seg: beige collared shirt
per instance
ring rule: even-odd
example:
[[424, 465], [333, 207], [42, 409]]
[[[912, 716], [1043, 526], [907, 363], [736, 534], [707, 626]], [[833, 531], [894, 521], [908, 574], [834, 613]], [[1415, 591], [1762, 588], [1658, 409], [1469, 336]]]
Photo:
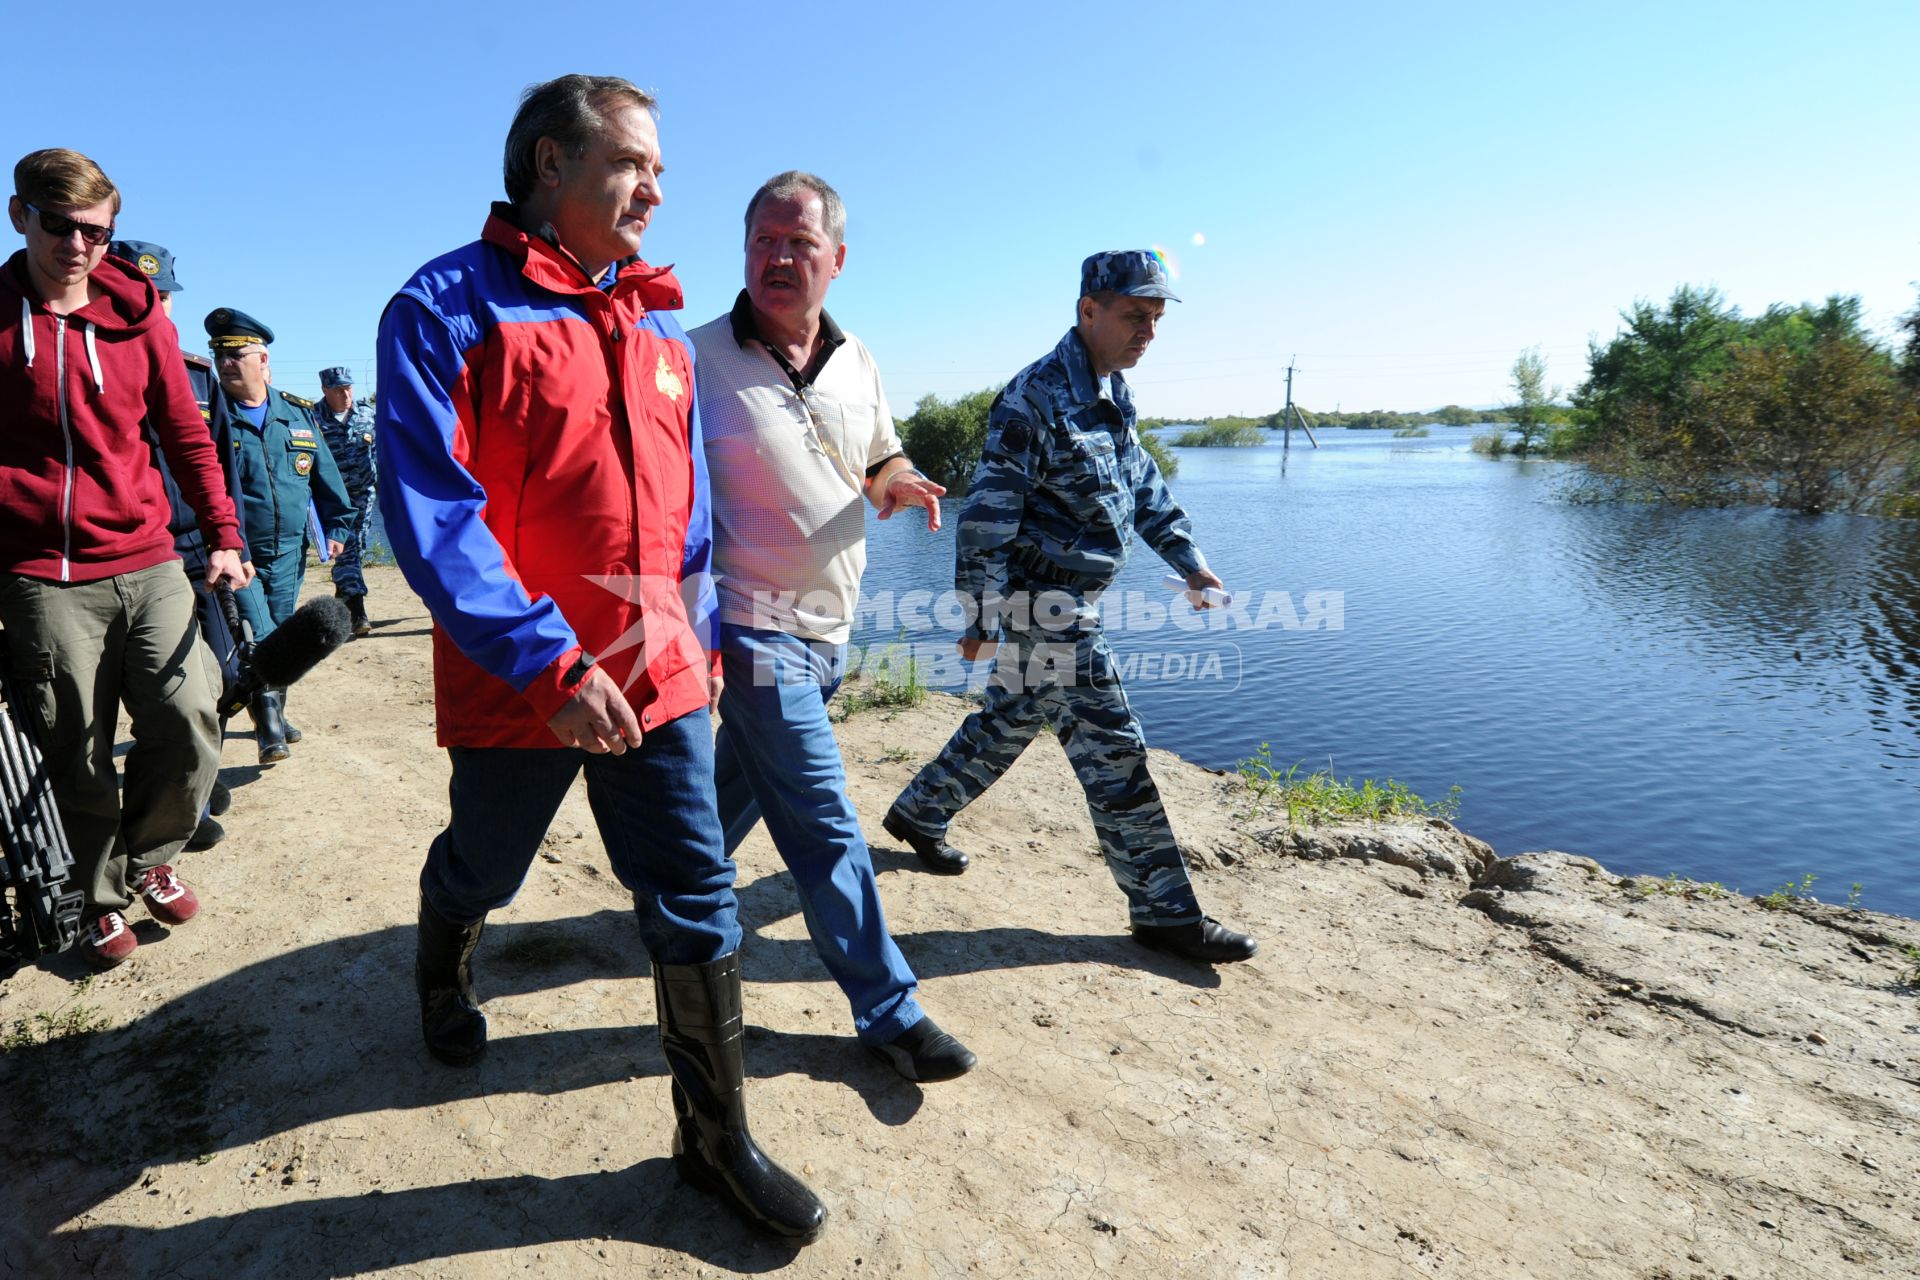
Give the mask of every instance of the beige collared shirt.
[[689, 333], [697, 353], [696, 383], [712, 497], [715, 566], [722, 620], [837, 644], [848, 640], [865, 564], [865, 479], [867, 469], [903, 451], [877, 368], [865, 345], [851, 335], [831, 354], [803, 394], [759, 340], [736, 341], [730, 315], [724, 314]]

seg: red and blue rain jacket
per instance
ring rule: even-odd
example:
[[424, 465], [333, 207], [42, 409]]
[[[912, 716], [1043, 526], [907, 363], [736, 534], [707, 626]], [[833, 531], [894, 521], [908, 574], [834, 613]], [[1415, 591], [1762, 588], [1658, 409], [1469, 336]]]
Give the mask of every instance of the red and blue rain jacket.
[[709, 495], [694, 384], [694, 351], [671, 312], [684, 304], [671, 272], [634, 260], [618, 265], [610, 289], [592, 283], [572, 257], [513, 225], [507, 206], [496, 205], [479, 240], [430, 262], [389, 302], [379, 328], [377, 426], [382, 453], [380, 505], [396, 561], [433, 616], [437, 733], [443, 747], [557, 747], [546, 722], [572, 697], [587, 657], [619, 682], [645, 731], [704, 705], [717, 654]]

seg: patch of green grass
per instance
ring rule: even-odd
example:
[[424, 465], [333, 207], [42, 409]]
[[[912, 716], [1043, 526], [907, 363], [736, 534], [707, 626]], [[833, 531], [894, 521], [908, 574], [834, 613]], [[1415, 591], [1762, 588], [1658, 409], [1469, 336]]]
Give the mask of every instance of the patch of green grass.
[[1765, 909], [1777, 911], [1789, 909], [1798, 903], [1819, 901], [1810, 890], [1816, 879], [1813, 873], [1805, 873], [1797, 883], [1791, 881], [1768, 893], [1756, 896], [1755, 901]]
[[1203, 447], [1254, 447], [1264, 443], [1264, 435], [1260, 428], [1248, 422], [1212, 422], [1195, 427], [1182, 434], [1175, 442], [1180, 448]]
[[834, 701], [835, 719], [843, 721], [861, 712], [874, 709], [897, 710], [918, 707], [926, 701], [928, 690], [920, 664], [909, 644], [890, 644], [876, 650], [871, 645], [860, 655], [858, 666]]
[[112, 1019], [96, 1007], [77, 1003], [54, 1012], [37, 1012], [25, 1018], [17, 1018], [0, 1036], [0, 1050], [11, 1052], [48, 1044], [58, 1040], [89, 1035], [110, 1027]]
[[1905, 943], [1900, 950], [1906, 967], [1899, 972], [1896, 978], [1897, 985], [1920, 989], [1920, 946]]
[[1430, 432], [1427, 426], [1422, 423], [1395, 429], [1392, 434], [1396, 438], [1425, 438], [1430, 436]]
[[1673, 872], [1663, 878], [1639, 877], [1633, 881], [1633, 891], [1643, 898], [1648, 898], [1658, 895], [1695, 899], [1715, 900], [1731, 896], [1730, 891], [1718, 882], [1700, 882], [1680, 877]]
[[532, 968], [551, 968], [593, 950], [560, 928], [536, 925], [518, 933], [495, 953], [499, 961], [505, 965]]
[[1299, 762], [1281, 771], [1272, 761], [1269, 744], [1262, 743], [1256, 755], [1240, 762], [1238, 771], [1256, 806], [1285, 807], [1289, 825], [1312, 825], [1335, 820], [1378, 820], [1407, 817], [1435, 817], [1451, 821], [1459, 812], [1462, 788], [1455, 784], [1442, 801], [1428, 801], [1394, 779], [1337, 780], [1330, 769], [1299, 776]]
[[897, 746], [889, 746], [881, 752], [879, 758], [882, 762], [891, 763], [907, 763], [913, 761], [916, 757], [915, 753], [908, 748]]
[[152, 1014], [128, 1026], [108, 1029], [108, 1019], [96, 1009], [78, 1003], [56, 1012], [18, 1020], [4, 1035], [7, 1105], [31, 1137], [33, 1151], [88, 1157], [90, 1151], [113, 1151], [113, 1158], [145, 1163], [205, 1155], [217, 1145], [216, 1122], [228, 1104], [230, 1069], [258, 1052], [265, 1029], [232, 1021]]

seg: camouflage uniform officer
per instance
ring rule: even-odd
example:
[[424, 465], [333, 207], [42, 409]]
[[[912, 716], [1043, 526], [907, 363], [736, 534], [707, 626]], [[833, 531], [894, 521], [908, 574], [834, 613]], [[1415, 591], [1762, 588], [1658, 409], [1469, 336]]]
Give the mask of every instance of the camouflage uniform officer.
[[333, 562], [332, 575], [336, 595], [346, 602], [356, 636], [368, 635], [372, 629], [364, 607], [367, 589], [362, 570], [363, 553], [370, 534], [376, 497], [375, 416], [373, 405], [354, 397], [352, 372], [344, 366], [321, 370], [322, 399], [314, 408], [314, 416], [331, 451], [357, 515], [357, 525]]
[[1009, 769], [1044, 724], [1058, 736], [1084, 789], [1105, 860], [1128, 901], [1132, 934], [1142, 944], [1210, 963], [1244, 960], [1257, 951], [1256, 941], [1202, 914], [1148, 764], [1142, 729], [1128, 701], [1098, 613], [1098, 596], [1119, 576], [1134, 531], [1186, 578], [1190, 593], [1222, 584], [1204, 565], [1185, 513], [1173, 500], [1135, 430], [1136, 413], [1121, 371], [1138, 363], [1172, 294], [1157, 258], [1139, 250], [1095, 254], [1083, 264], [1076, 325], [1048, 355], [1017, 374], [992, 405], [986, 441], [957, 533], [956, 589], [975, 617], [960, 645], [964, 658], [984, 656], [996, 631], [1005, 630], [983, 709], [968, 718], [935, 760], [920, 771], [886, 814], [885, 828], [926, 857], [957, 856], [944, 843], [950, 819]]
[[[267, 626], [254, 625], [258, 637], [287, 620], [296, 609], [304, 570], [309, 504], [319, 510], [330, 555], [337, 555], [355, 527], [357, 518], [327, 444], [310, 415], [311, 402], [273, 390], [267, 352], [273, 330], [244, 312], [224, 307], [212, 311], [203, 321], [215, 354], [215, 368], [225, 394], [224, 422], [215, 422], [216, 436], [224, 431], [231, 438], [245, 511], [244, 532], [266, 603]], [[284, 709], [284, 691], [271, 691], [255, 716], [262, 764], [286, 758], [285, 743], [300, 741], [300, 730], [279, 718]]]

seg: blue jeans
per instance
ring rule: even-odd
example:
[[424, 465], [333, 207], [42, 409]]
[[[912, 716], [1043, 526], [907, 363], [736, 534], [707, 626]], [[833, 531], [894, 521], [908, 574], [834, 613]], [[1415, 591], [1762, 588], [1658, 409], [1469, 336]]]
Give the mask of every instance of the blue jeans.
[[714, 745], [716, 791], [729, 856], [762, 817], [777, 849], [794, 878], [808, 931], [825, 965], [848, 998], [859, 1038], [869, 1044], [887, 1044], [925, 1017], [915, 997], [918, 981], [887, 930], [868, 848], [847, 791], [842, 758], [827, 715], [827, 703], [844, 676], [844, 646], [808, 642], [782, 632], [722, 624], [721, 638], [725, 683], [721, 701], [722, 723]]
[[422, 894], [435, 911], [455, 923], [472, 923], [513, 900], [569, 787], [584, 766], [590, 805], [615, 874], [634, 895], [642, 942], [655, 963], [703, 964], [737, 951], [740, 941], [732, 864], [724, 849], [713, 797], [712, 729], [704, 707], [646, 732], [642, 745], [618, 756], [587, 753], [575, 748], [451, 748], [450, 825], [432, 842], [421, 877]]

